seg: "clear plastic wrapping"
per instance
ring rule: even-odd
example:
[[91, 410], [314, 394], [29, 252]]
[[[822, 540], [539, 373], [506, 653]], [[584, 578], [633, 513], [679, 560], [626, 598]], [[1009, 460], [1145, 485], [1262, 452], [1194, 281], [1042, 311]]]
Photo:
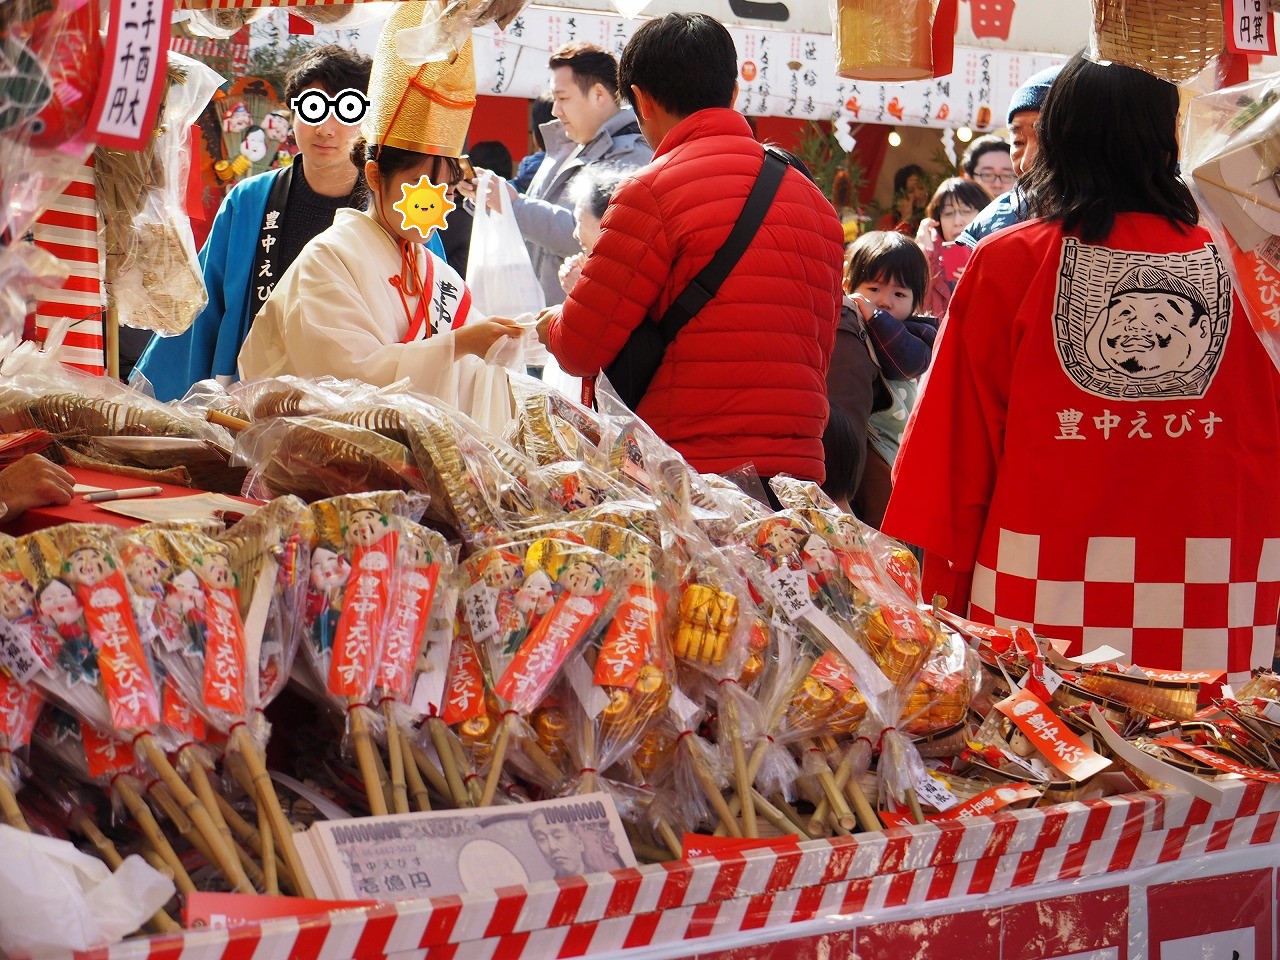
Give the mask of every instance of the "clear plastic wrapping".
[[123, 324], [169, 336], [184, 333], [208, 300], [185, 205], [190, 156], [188, 130], [223, 81], [217, 73], [199, 61], [171, 52], [168, 62], [169, 83], [152, 141], [142, 150], [97, 149], [95, 160], [99, 204], [104, 222], [108, 292]]

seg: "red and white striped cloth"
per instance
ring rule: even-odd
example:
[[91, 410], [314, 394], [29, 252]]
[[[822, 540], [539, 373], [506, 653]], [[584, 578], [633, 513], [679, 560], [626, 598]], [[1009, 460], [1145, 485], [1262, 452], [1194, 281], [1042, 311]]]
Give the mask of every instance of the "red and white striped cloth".
[[1112, 874], [1122, 883], [1124, 872], [1280, 841], [1280, 787], [1239, 782], [1224, 785], [1224, 800], [1213, 805], [1185, 794], [1147, 793], [998, 814], [962, 822], [903, 828], [861, 838], [810, 842], [788, 853], [760, 850], [600, 875], [333, 913], [321, 918], [283, 921], [134, 942], [77, 955], [77, 960], [231, 960], [284, 957], [294, 960], [409, 959], [517, 960], [554, 957], [608, 957], [624, 949], [681, 943], [698, 953], [697, 940], [745, 931], [776, 932], [787, 925], [823, 917], [857, 915], [904, 906], [937, 905], [945, 901]]
[[92, 162], [88, 161], [72, 182], [37, 221], [32, 231], [37, 245], [55, 255], [70, 268], [71, 274], [58, 291], [51, 291], [38, 299], [36, 313], [37, 337], [44, 339], [51, 323], [66, 316], [74, 321], [64, 341], [62, 358], [68, 365], [94, 375], [104, 375], [104, 255], [99, 232], [100, 222]]
[[209, 38], [172, 36], [169, 49], [173, 52], [195, 57], [223, 58], [231, 61], [235, 73], [243, 77], [247, 72], [249, 53], [249, 45], [244, 42], [237, 42], [234, 38], [227, 40], [219, 40]]

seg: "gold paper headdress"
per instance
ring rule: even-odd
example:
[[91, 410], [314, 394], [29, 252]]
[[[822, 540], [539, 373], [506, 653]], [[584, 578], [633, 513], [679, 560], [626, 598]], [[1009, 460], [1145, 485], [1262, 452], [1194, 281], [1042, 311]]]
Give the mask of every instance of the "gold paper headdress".
[[453, 157], [461, 156], [476, 99], [476, 86], [472, 42], [468, 39], [453, 62], [430, 62], [415, 68], [407, 64], [397, 54], [397, 35], [401, 30], [416, 27], [421, 23], [426, 4], [421, 2], [403, 2], [398, 4], [384, 28], [375, 54], [369, 88], [371, 104], [361, 129], [368, 143], [422, 153]]

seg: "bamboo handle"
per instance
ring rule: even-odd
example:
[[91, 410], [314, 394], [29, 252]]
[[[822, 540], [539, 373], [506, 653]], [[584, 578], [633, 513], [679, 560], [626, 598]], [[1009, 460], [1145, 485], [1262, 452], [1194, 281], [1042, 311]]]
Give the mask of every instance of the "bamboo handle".
[[427, 728], [438, 757], [448, 785], [448, 793], [451, 797], [455, 806], [460, 809], [471, 806], [470, 798], [462, 778], [456, 758], [450, 743], [449, 732], [441, 717], [432, 716], [427, 719]]
[[217, 795], [208, 777], [205, 767], [199, 762], [198, 758], [192, 757], [188, 775], [197, 796], [221, 835], [227, 848], [237, 853], [239, 871], [237, 876], [231, 879], [237, 884], [256, 885], [256, 881], [250, 876], [249, 867], [243, 864], [244, 856], [221, 813], [217, 803]]
[[392, 806], [396, 814], [410, 813], [406, 776], [406, 768], [398, 731], [399, 727], [395, 717], [393, 700], [388, 699], [383, 702], [383, 713], [386, 725], [386, 742], [392, 794]]
[[872, 832], [882, 830], [883, 826], [875, 810], [866, 796], [857, 777], [851, 775], [845, 788], [854, 808], [859, 824], [863, 831]]
[[748, 838], [755, 838], [759, 836], [755, 804], [749, 801], [754, 778], [750, 776], [742, 738], [742, 730], [737, 705], [729, 695], [723, 699], [724, 711], [728, 727], [726, 733], [729, 739], [732, 761], [735, 773], [737, 794], [740, 799], [740, 809], [743, 831]]
[[246, 429], [252, 425], [249, 421], [214, 410], [206, 410], [205, 417], [208, 422], [224, 427], [234, 433]]
[[278, 841], [299, 895], [306, 898], [315, 898], [314, 889], [304, 869], [294, 841], [292, 828], [283, 811], [266, 767], [264, 759], [244, 726], [238, 726], [232, 736], [240, 755], [248, 767], [260, 805], [267, 807], [274, 838]]
[[213, 863], [232, 884], [236, 892], [251, 894], [256, 892], [245, 876], [236, 854], [225, 846], [221, 836], [208, 811], [179, 775], [150, 734], [144, 734], [136, 739], [135, 745], [140, 747], [144, 755], [204, 839], [214, 859]]
[[185, 895], [195, 892], [195, 886], [149, 808], [130, 782], [125, 777], [119, 777], [113, 782], [113, 787], [141, 829], [151, 847], [172, 873], [175, 884], [180, 892]]
[[363, 715], [364, 707], [353, 698], [350, 702], [349, 717], [350, 716], [352, 741], [372, 816], [382, 816], [388, 813], [385, 797], [373, 752], [373, 747]]
[[[251, 825], [241, 817], [224, 797], [218, 794], [217, 801], [221, 814], [241, 843], [263, 860], [262, 876], [267, 879], [269, 874], [265, 859], [267, 851], [271, 851], [272, 870], [277, 878], [276, 884], [278, 893], [279, 879], [282, 875], [287, 882], [290, 880], [287, 867], [274, 850], [274, 844], [272, 836]], [[260, 823], [264, 822], [264, 809], [262, 805], [255, 805], [255, 815]], [[253, 793], [251, 783], [249, 793]], [[266, 821], [269, 827], [269, 814]]]
[[729, 835], [736, 838], [743, 838], [743, 833], [737, 820], [731, 813], [728, 805], [718, 786], [695, 754], [691, 746], [686, 748], [689, 754], [691, 766], [711, 805], [717, 814]]
[[5, 775], [0, 772], [0, 810], [3, 814], [6, 823], [16, 829], [26, 832], [31, 832], [29, 828], [15, 795]]
[[408, 751], [420, 773], [435, 788], [438, 793], [447, 799], [452, 799], [449, 785], [445, 776], [435, 765], [423, 749], [409, 740], [406, 733], [404, 742]]
[[490, 769], [485, 781], [480, 800], [478, 805], [482, 807], [491, 805], [498, 785], [515, 723], [515, 715], [506, 715], [498, 735], [497, 740], [490, 759]]
[[264, 892], [269, 895], [279, 895], [280, 892], [273, 837], [269, 821], [269, 817], [264, 807], [259, 806], [257, 810], [258, 820], [258, 833], [261, 843], [260, 855], [263, 863], [263, 884]]
[[[809, 831], [816, 831], [821, 829], [821, 825], [826, 822], [830, 808], [830, 801], [824, 796], [808, 823]], [[839, 790], [844, 791], [852, 774], [852, 759], [847, 754], [842, 760], [835, 774], [835, 784]]]
[[397, 726], [394, 732], [400, 751], [407, 776], [409, 789], [413, 793], [415, 802], [420, 813], [432, 810], [427, 787], [405, 730]]
[[923, 825], [926, 821], [916, 792], [914, 787], [906, 787], [906, 797], [913, 821], [916, 825]]

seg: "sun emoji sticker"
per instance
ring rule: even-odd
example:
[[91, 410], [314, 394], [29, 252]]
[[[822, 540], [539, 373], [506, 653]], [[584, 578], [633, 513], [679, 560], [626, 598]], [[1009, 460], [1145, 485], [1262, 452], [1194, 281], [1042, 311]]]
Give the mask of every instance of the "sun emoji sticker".
[[418, 231], [424, 240], [429, 239], [432, 229], [446, 229], [446, 215], [455, 209], [456, 205], [445, 197], [447, 186], [433, 184], [425, 174], [415, 182], [401, 185], [402, 199], [393, 204], [393, 209], [402, 215], [401, 229]]

